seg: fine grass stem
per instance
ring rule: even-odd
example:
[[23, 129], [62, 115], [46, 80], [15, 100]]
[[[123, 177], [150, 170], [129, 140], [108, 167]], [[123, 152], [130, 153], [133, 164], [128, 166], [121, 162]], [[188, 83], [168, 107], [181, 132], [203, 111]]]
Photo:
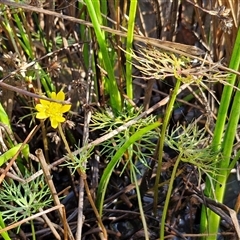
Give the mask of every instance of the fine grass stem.
[[161, 220], [160, 231], [160, 239], [164, 239], [165, 227], [165, 222], [167, 214], [169, 204], [172, 192], [173, 186], [174, 181], [176, 176], [177, 170], [182, 157], [183, 153], [180, 153], [177, 158], [176, 162], [175, 162], [173, 170], [171, 174], [171, 178], [169, 184], [167, 195], [166, 197], [164, 206]]
[[142, 203], [141, 193], [139, 187], [137, 178], [136, 173], [133, 162], [130, 160], [131, 162], [130, 167], [131, 171], [131, 175], [135, 184], [137, 195], [138, 202], [140, 215], [141, 215], [141, 219], [143, 226], [145, 238], [145, 240], [149, 240], [148, 228], [147, 225], [145, 217], [143, 208]]
[[158, 187], [161, 174], [162, 161], [164, 152], [163, 150], [165, 141], [165, 137], [166, 135], [169, 122], [170, 118], [171, 117], [174, 105], [179, 89], [181, 85], [181, 80], [179, 79], [177, 79], [177, 81], [173, 91], [171, 94], [170, 98], [165, 114], [163, 122], [161, 129], [161, 135], [159, 141], [158, 159], [158, 163], [156, 177], [154, 186], [154, 190], [155, 194], [154, 195], [153, 211], [156, 215], [157, 210], [158, 200]]

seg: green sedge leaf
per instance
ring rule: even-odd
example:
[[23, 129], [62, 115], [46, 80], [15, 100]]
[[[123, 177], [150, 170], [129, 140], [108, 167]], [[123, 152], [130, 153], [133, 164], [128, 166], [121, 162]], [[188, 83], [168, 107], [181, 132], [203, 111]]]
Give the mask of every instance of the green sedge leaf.
[[[0, 157], [0, 166], [4, 165], [3, 164], [14, 156], [20, 148], [22, 144], [22, 143], [19, 144], [13, 147], [7, 151], [3, 153]], [[28, 159], [29, 153], [29, 148], [28, 144], [25, 144], [25, 145], [22, 150], [23, 156], [27, 159]]]
[[[8, 234], [7, 232], [3, 232], [2, 234], [1, 232], [1, 236], [5, 239], [3, 240], [11, 240], [11, 239]], [[5, 228], [5, 224], [2, 218], [2, 215], [0, 211], [0, 229], [1, 229]]]
[[10, 123], [9, 118], [1, 103], [0, 104], [0, 122], [6, 125], [11, 129], [11, 127]]

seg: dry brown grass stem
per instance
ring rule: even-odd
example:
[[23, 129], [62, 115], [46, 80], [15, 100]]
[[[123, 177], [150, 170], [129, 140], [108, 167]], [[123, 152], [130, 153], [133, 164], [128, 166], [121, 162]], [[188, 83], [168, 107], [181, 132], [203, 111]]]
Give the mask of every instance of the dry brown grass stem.
[[44, 214], [50, 213], [50, 212], [65, 208], [64, 205], [60, 204], [60, 205], [55, 206], [47, 209], [31, 216], [24, 219], [13, 224], [9, 225], [6, 227], [2, 229], [0, 229], [0, 234], [2, 233], [18, 227], [19, 226], [32, 220], [43, 215]]
[[[42, 168], [44, 175], [45, 178], [51, 192], [52, 197], [56, 206], [61, 204], [56, 190], [47, 164], [45, 158], [41, 149], [37, 149], [36, 151], [36, 155], [38, 158]], [[62, 223], [64, 227], [64, 239], [68, 239], [67, 236], [68, 234], [69, 239], [74, 240], [74, 237], [69, 226], [67, 221], [65, 212], [65, 208], [59, 208], [59, 213]]]
[[0, 184], [1, 184], [5, 177], [7, 173], [8, 172], [22, 150], [25, 145], [26, 144], [28, 143], [36, 129], [37, 129], [37, 126], [35, 126], [28, 135], [27, 137], [21, 145], [17, 152], [16, 153], [8, 164], [3, 173], [1, 174], [0, 179]]

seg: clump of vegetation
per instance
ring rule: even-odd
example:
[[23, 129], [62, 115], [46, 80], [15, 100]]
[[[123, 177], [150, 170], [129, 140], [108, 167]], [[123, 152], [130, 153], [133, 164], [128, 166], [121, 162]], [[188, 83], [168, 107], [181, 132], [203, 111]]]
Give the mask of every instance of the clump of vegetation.
[[167, 237], [214, 239], [225, 234], [240, 238], [237, 216], [239, 211], [237, 197], [234, 210], [224, 204], [224, 196], [229, 175], [239, 160], [238, 131], [240, 94], [237, 80], [240, 61], [240, 40], [238, 4], [230, 0], [225, 8], [213, 0], [212, 5], [201, 6], [189, 0], [176, 4], [169, 1], [165, 6], [159, 1], [95, 1], [87, 0], [71, 3], [58, 1], [52, 2], [32, 1], [19, 2], [0, 0], [0, 79], [0, 152], [1, 189], [0, 200], [0, 233], [3, 239], [23, 238], [40, 239], [163, 239]]

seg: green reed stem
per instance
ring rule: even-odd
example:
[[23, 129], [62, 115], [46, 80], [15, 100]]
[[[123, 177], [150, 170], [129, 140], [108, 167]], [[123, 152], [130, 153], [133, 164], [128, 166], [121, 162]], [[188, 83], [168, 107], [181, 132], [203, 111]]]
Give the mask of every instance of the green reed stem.
[[113, 110], [116, 114], [120, 113], [122, 109], [122, 101], [120, 93], [117, 84], [114, 73], [114, 59], [113, 59], [109, 57], [110, 55], [104, 31], [101, 30], [100, 26], [102, 21], [101, 18], [100, 6], [99, 1], [85, 0], [86, 5], [88, 10], [88, 12], [92, 21], [97, 40], [100, 48], [99, 55], [98, 53], [99, 58], [103, 63], [104, 70], [107, 72], [107, 77], [105, 78], [108, 88], [108, 90], [110, 98], [110, 103]]
[[131, 52], [133, 40], [134, 31], [135, 23], [136, 12], [138, 1], [135, 1], [131, 0], [130, 2], [129, 17], [127, 34], [126, 45], [126, 84], [127, 96], [131, 99], [133, 99], [133, 92], [132, 85], [133, 87], [132, 80], [132, 54], [130, 54]]
[[[232, 106], [230, 104], [232, 97], [232, 95], [236, 80], [236, 75], [231, 73], [227, 80], [229, 84], [224, 86], [223, 92], [217, 118], [212, 144], [213, 151], [217, 152], [218, 150], [222, 149], [223, 159], [219, 164], [216, 158], [216, 169], [220, 169], [220, 174], [213, 174], [212, 177], [216, 179], [215, 187], [213, 190], [209, 180], [207, 180], [206, 185], [205, 194], [209, 197], [214, 198], [214, 193], [215, 191], [216, 200], [222, 204], [223, 200], [226, 187], [226, 183], [230, 169], [228, 170], [229, 166], [233, 167], [230, 163], [231, 158], [233, 149], [233, 145], [238, 124], [240, 113], [240, 92], [238, 91], [236, 92]], [[201, 216], [201, 223], [200, 225], [202, 233], [206, 233], [215, 234], [206, 238], [209, 240], [217, 239], [217, 235], [219, 227], [220, 221], [220, 217], [216, 214], [203, 206]], [[236, 39], [229, 66], [232, 69], [238, 71], [240, 64], [240, 28], [239, 28]], [[229, 119], [227, 118], [227, 114], [231, 106], [231, 111]], [[224, 130], [227, 123], [227, 128], [224, 133]], [[240, 83], [238, 87], [240, 87]]]
[[164, 148], [164, 144], [167, 131], [168, 124], [171, 117], [174, 105], [181, 83], [180, 79], [177, 79], [177, 81], [173, 91], [170, 95], [170, 98], [165, 114], [161, 130], [161, 135], [159, 141], [158, 159], [158, 163], [155, 182], [154, 187], [154, 196], [153, 211], [155, 215], [157, 211], [158, 199], [158, 187], [160, 179], [162, 165], [162, 161], [164, 153], [163, 148]]

